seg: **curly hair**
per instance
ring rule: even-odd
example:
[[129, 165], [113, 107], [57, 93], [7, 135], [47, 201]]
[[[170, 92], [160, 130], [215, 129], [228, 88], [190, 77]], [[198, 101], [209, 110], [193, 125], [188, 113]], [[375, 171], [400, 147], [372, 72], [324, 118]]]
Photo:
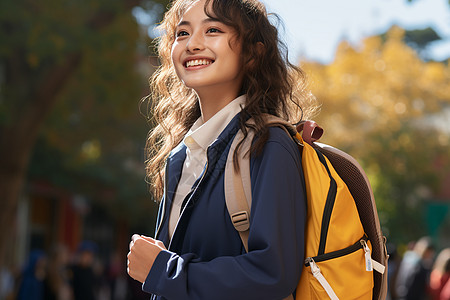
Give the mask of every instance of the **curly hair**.
[[[240, 116], [240, 127], [246, 137], [249, 125], [244, 122], [251, 117], [256, 123], [252, 127], [260, 138], [256, 140], [252, 148], [252, 154], [260, 153], [268, 137], [268, 128], [264, 125], [263, 113], [275, 115], [295, 123], [304, 118], [309, 118], [317, 108], [314, 97], [307, 88], [305, 72], [289, 62], [286, 46], [279, 40], [277, 28], [271, 24], [264, 5], [257, 0], [205, 0], [205, 15], [218, 19], [235, 30], [237, 39], [241, 42], [244, 79], [240, 94], [246, 94], [246, 102]], [[155, 72], [150, 80], [152, 93], [148, 98], [150, 112], [152, 116], [150, 121], [154, 127], [149, 134], [146, 146], [146, 168], [148, 181], [156, 200], [161, 197], [163, 190], [164, 164], [171, 150], [178, 145], [195, 121], [201, 116], [199, 100], [195, 91], [185, 86], [177, 76], [171, 58], [171, 48], [175, 38], [175, 29], [184, 13], [196, 0], [174, 0], [165, 15], [160, 27], [164, 33], [156, 42], [161, 65]]]

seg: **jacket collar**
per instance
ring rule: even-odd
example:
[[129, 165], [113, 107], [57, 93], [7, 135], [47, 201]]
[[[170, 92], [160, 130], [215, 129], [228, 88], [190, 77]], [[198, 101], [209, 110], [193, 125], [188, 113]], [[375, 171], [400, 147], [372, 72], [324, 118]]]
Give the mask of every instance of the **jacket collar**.
[[[176, 189], [181, 176], [183, 164], [186, 157], [186, 146], [182, 143], [173, 149], [167, 161], [165, 194], [163, 214], [160, 226], [162, 230], [157, 232], [157, 238], [161, 240], [167, 245], [169, 240], [168, 229], [167, 224], [171, 206]], [[230, 147], [231, 143], [239, 128], [240, 113], [238, 113], [230, 122], [218, 137], [208, 148], [207, 154], [209, 167], [207, 169], [205, 176], [210, 176], [213, 172], [217, 173], [224, 169], [226, 161], [226, 155], [223, 164], [223, 168], [217, 168], [216, 165], [220, 157], [224, 157], [222, 153]]]
[[[245, 104], [246, 99], [246, 95], [241, 95], [232, 101], [218, 112], [206, 122], [204, 123], [201, 117], [197, 120], [189, 131], [186, 135], [184, 142], [188, 139], [192, 139], [195, 141], [194, 145], [202, 148], [205, 152], [209, 146], [217, 139], [220, 134], [226, 127], [229, 123], [242, 109]], [[191, 148], [189, 144], [186, 145]]]
[[[166, 185], [167, 191], [167, 203], [171, 203], [179, 181], [181, 177], [183, 164], [186, 157], [186, 146], [181, 142], [171, 153], [169, 156], [168, 161], [169, 166], [167, 170], [168, 174]], [[213, 143], [209, 146], [207, 151], [208, 163], [212, 166], [215, 164], [220, 155], [230, 144], [232, 139], [236, 134], [239, 128], [240, 113], [238, 113], [229, 123]]]

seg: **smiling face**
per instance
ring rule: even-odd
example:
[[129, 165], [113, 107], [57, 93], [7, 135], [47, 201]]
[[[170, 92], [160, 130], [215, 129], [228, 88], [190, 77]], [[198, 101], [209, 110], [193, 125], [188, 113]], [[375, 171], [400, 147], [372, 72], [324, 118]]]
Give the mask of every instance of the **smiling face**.
[[212, 18], [205, 14], [205, 0], [199, 0], [194, 2], [185, 12], [177, 26], [175, 33], [175, 38], [171, 52], [171, 58], [178, 77], [186, 86], [195, 90], [201, 99], [203, 95], [209, 95], [213, 93], [220, 96], [227, 95], [230, 101], [239, 96], [240, 91], [243, 79], [241, 56], [241, 43], [235, 38], [236, 36], [234, 29], [224, 24], [217, 19]]

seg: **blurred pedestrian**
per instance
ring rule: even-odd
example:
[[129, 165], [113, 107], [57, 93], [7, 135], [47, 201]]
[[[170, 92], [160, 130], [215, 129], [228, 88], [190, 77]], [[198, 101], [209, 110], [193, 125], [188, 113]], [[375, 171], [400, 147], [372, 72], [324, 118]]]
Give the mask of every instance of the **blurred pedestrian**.
[[392, 243], [388, 243], [387, 248], [389, 256], [388, 265], [388, 291], [386, 300], [390, 300], [397, 299], [397, 297], [395, 291], [395, 284], [398, 271], [401, 260], [397, 250], [397, 246], [396, 245]]
[[44, 283], [44, 300], [69, 300], [73, 299], [72, 291], [70, 285], [69, 281], [68, 258], [68, 254], [67, 250], [64, 246], [60, 245], [55, 245], [51, 250], [49, 254], [48, 262], [47, 275]]
[[430, 289], [433, 300], [450, 300], [450, 248], [446, 248], [441, 251], [437, 257], [432, 270], [430, 277]]
[[107, 278], [111, 295], [111, 300], [121, 300], [126, 298], [127, 294], [127, 279], [125, 266], [119, 253], [115, 252], [111, 255], [107, 269]]
[[142, 289], [142, 283], [139, 282], [128, 276], [127, 281], [127, 287], [128, 285], [127, 294], [127, 300], [147, 300], [150, 298], [149, 297], [148, 293], [144, 292]]
[[0, 269], [0, 299], [5, 300], [11, 299], [13, 295], [15, 282], [14, 281], [14, 277], [12, 273], [10, 268], [7, 266], [1, 266]]
[[73, 290], [74, 300], [96, 300], [96, 293], [97, 279], [95, 275], [94, 268], [94, 263], [95, 255], [97, 251], [97, 246], [93, 242], [87, 241], [83, 241], [80, 245], [77, 251], [77, 256], [75, 262], [70, 269], [70, 276], [72, 288]]
[[46, 276], [46, 266], [47, 260], [44, 252], [39, 250], [35, 250], [30, 253], [29, 258], [23, 271], [19, 279], [19, 283], [18, 300], [43, 300], [44, 286], [44, 280]]
[[423, 237], [415, 243], [413, 250], [408, 251], [404, 254], [403, 259], [400, 265], [395, 288], [399, 300], [421, 300], [428, 299], [428, 284], [435, 251], [432, 243], [430, 237]]

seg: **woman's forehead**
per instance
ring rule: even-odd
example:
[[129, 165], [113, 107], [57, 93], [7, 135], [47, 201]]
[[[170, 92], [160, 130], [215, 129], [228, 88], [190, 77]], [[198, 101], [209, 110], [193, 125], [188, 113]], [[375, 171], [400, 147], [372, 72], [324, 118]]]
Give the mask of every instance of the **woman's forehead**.
[[191, 14], [192, 15], [197, 19], [199, 14], [214, 18], [216, 17], [216, 15], [213, 10], [212, 6], [213, 2], [212, 0], [189, 0], [191, 1], [186, 1], [184, 7], [180, 10], [179, 14], [179, 18], [177, 24], [181, 23], [184, 19], [188, 18], [192, 18]]
[[[200, 8], [204, 10], [206, 3], [207, 0], [187, 0], [189, 1], [185, 1], [184, 5], [183, 5], [181, 13], [181, 17], [182, 17], [187, 13], [194, 8]], [[207, 1], [209, 2], [208, 6], [211, 7], [211, 1]]]

